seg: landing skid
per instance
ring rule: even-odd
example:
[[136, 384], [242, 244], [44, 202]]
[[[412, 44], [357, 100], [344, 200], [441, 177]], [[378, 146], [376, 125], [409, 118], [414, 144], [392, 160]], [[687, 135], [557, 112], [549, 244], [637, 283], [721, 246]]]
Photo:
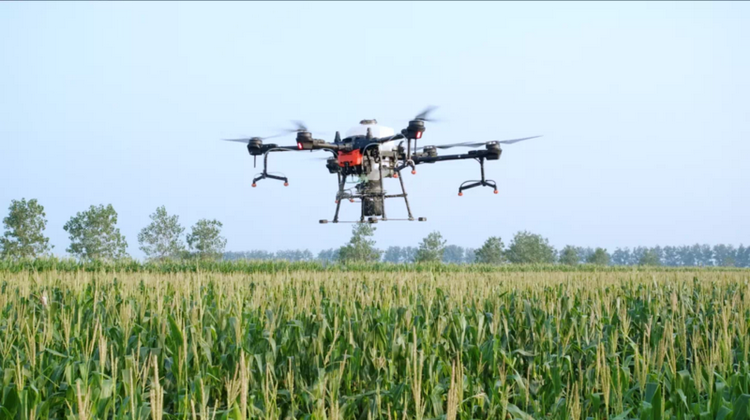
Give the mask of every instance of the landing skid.
[[[345, 192], [344, 188], [347, 175], [339, 176], [339, 188], [336, 199], [336, 209], [332, 223], [377, 223], [380, 221], [418, 221], [422, 222], [426, 221], [426, 217], [421, 217], [415, 218], [412, 214], [404, 184], [403, 178], [399, 174], [398, 170], [394, 175], [399, 181], [402, 192], [398, 194], [387, 195], [383, 187], [382, 167], [379, 181], [380, 185], [380, 193], [374, 194], [363, 193], [357, 194], [352, 194]], [[339, 221], [339, 214], [342, 201], [346, 199], [353, 203], [355, 199], [360, 201], [361, 205], [361, 216], [359, 221]], [[386, 216], [385, 205], [385, 201], [389, 198], [403, 198], [408, 214], [408, 218], [404, 219], [391, 219]], [[382, 206], [382, 217], [370, 216], [366, 216], [365, 211], [365, 202], [367, 198], [377, 198], [381, 200]], [[324, 224], [330, 223], [327, 219], [323, 219], [318, 222]]]
[[386, 218], [368, 217], [365, 221], [360, 220], [346, 221], [341, 220], [335, 221], [330, 221], [323, 219], [319, 221], [320, 224], [335, 223], [368, 223], [372, 224], [381, 222], [392, 221], [415, 221], [424, 222], [427, 220], [426, 217], [419, 217], [415, 219], [414, 218], [408, 219], [394, 219]]

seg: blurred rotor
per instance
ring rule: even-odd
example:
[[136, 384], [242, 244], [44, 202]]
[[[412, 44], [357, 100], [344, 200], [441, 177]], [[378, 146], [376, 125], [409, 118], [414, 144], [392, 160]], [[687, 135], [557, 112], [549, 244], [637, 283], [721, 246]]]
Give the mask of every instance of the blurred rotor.
[[[477, 147], [484, 146], [488, 144], [513, 144], [519, 142], [541, 137], [541, 135], [537, 136], [534, 136], [515, 139], [501, 140], [495, 140], [484, 142], [466, 142], [450, 144], [431, 146], [439, 149], [447, 149], [455, 147]], [[422, 149], [425, 147], [421, 147], [418, 149]]]

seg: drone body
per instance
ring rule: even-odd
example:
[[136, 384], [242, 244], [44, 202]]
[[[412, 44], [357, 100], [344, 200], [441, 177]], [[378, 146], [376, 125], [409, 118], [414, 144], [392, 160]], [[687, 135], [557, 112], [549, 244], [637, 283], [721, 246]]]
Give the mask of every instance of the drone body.
[[[377, 120], [363, 120], [356, 126], [347, 131], [343, 139], [337, 131], [333, 143], [314, 138], [302, 123], [297, 122], [296, 136], [296, 146], [281, 146], [263, 143], [264, 138], [233, 139], [229, 141], [246, 142], [248, 151], [252, 157], [263, 156], [263, 172], [253, 179], [253, 188], [261, 180], [266, 178], [280, 180], [288, 186], [288, 179], [283, 176], [269, 174], [267, 170], [269, 153], [280, 151], [324, 151], [333, 154], [326, 161], [326, 167], [331, 174], [336, 174], [338, 179], [338, 190], [336, 196], [336, 210], [332, 223], [340, 223], [339, 212], [343, 200], [361, 202], [361, 217], [356, 223], [395, 220], [387, 218], [384, 204], [387, 198], [404, 198], [409, 221], [414, 221], [401, 173], [407, 167], [415, 174], [417, 165], [453, 160], [473, 159], [479, 162], [481, 170], [481, 180], [463, 182], [459, 187], [459, 196], [463, 196], [463, 191], [480, 186], [490, 187], [498, 194], [496, 182], [484, 178], [484, 160], [498, 160], [503, 152], [499, 144], [510, 144], [540, 136], [509, 140], [474, 143], [468, 142], [436, 146], [416, 147], [424, 132], [427, 115], [435, 108], [429, 108], [412, 119], [406, 128], [397, 133], [391, 128], [377, 124]], [[480, 147], [485, 147], [462, 154], [439, 156], [437, 150], [455, 147]], [[383, 186], [383, 179], [394, 178], [399, 180], [402, 193], [388, 194]], [[354, 187], [347, 189], [347, 179], [354, 180]], [[329, 223], [326, 219], [319, 223]], [[419, 221], [427, 220], [420, 216]]]

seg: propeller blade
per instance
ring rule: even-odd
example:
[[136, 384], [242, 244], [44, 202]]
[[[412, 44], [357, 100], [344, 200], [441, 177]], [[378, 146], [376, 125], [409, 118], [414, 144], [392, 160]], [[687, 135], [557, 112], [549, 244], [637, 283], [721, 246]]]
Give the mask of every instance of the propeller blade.
[[431, 113], [438, 108], [435, 106], [428, 106], [428, 107], [414, 117], [414, 120], [419, 120], [429, 122], [434, 122], [439, 120], [428, 118]]
[[506, 140], [498, 141], [498, 143], [505, 144], [511, 144], [531, 139], [542, 137], [543, 136], [539, 135], [537, 136], [525, 137], [523, 138]]
[[245, 138], [229, 139], [223, 139], [221, 140], [228, 141], [246, 143], [247, 143], [251, 140], [256, 139], [258, 139], [262, 141], [269, 139], [275, 138], [281, 136], [281, 134], [277, 134], [273, 135], [264, 137], [249, 137]]
[[[466, 142], [450, 144], [432, 146], [438, 149], [447, 149], [455, 147], [480, 147], [490, 143], [495, 142], [502, 144], [511, 144], [523, 141], [541, 137], [541, 136], [534, 136], [515, 139], [503, 140], [499, 141], [477, 142]], [[425, 147], [420, 147], [417, 149], [422, 149]]]
[[294, 128], [285, 129], [284, 131], [288, 133], [301, 132], [305, 132], [309, 131], [304, 122], [297, 120], [291, 120], [292, 124], [296, 127]]

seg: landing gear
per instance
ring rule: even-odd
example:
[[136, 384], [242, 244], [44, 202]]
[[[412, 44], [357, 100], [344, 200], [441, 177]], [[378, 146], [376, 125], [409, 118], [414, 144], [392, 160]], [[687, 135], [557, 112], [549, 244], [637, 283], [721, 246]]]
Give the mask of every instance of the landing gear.
[[[335, 215], [331, 223], [377, 223], [380, 221], [415, 221], [415, 218], [412, 213], [405, 188], [403, 178], [398, 176], [398, 171], [393, 174], [393, 178], [398, 179], [402, 192], [398, 194], [387, 195], [382, 186], [382, 172], [379, 180], [359, 188], [356, 193], [345, 192], [346, 174], [339, 174], [339, 188], [337, 194]], [[361, 204], [361, 213], [358, 221], [347, 222], [339, 220], [340, 207], [343, 199], [348, 199], [353, 203], [357, 198]], [[386, 216], [385, 205], [385, 201], [389, 198], [403, 198], [407, 211], [408, 219], [391, 219]], [[426, 217], [420, 217], [416, 219], [421, 222], [426, 221]], [[325, 219], [318, 222], [322, 224], [326, 224], [330, 222]]]
[[270, 149], [264, 153], [263, 170], [260, 175], [254, 178], [252, 183], [252, 187], [256, 187], [259, 180], [266, 179], [272, 179], [279, 180], [284, 182], [284, 186], [289, 186], [288, 179], [284, 176], [280, 176], [269, 174], [267, 170], [267, 166], [268, 156], [271, 151], [278, 150], [276, 149]]
[[485, 157], [480, 157], [476, 159], [480, 162], [481, 180], [472, 180], [466, 181], [460, 185], [458, 195], [463, 197], [463, 191], [469, 189], [481, 186], [485, 187], [489, 187], [493, 188], [495, 194], [498, 194], [497, 184], [492, 180], [485, 179], [484, 163]]

